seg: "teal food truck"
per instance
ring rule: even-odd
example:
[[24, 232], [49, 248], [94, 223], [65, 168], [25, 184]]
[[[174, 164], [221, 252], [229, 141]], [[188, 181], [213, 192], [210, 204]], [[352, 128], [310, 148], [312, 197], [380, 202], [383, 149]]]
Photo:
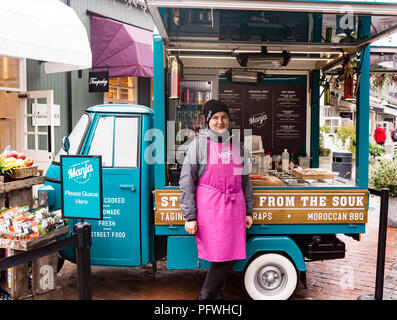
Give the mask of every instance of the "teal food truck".
[[[154, 70], [154, 109], [133, 105], [99, 105], [88, 108], [68, 138], [70, 155], [100, 155], [102, 159], [103, 220], [92, 221], [91, 263], [98, 266], [142, 266], [166, 258], [168, 269], [185, 269], [208, 268], [209, 262], [198, 259], [195, 237], [186, 233], [179, 203], [179, 175], [187, 144], [203, 127], [202, 110], [204, 102], [213, 97], [229, 105], [231, 127], [249, 151], [251, 179], [254, 191], [254, 224], [247, 232], [247, 258], [236, 262], [234, 270], [242, 274], [247, 292], [252, 299], [289, 299], [300, 280], [306, 282], [306, 265], [309, 261], [344, 258], [346, 246], [336, 235], [345, 234], [358, 240], [365, 231], [368, 211], [368, 160], [370, 69], [370, 43], [397, 31], [397, 4], [360, 1], [170, 1], [151, 0], [147, 2], [157, 28], [153, 36]], [[352, 113], [356, 129], [355, 153], [333, 157], [332, 168], [320, 168], [320, 108], [332, 100], [328, 87], [337, 78], [341, 89], [336, 100], [353, 102], [355, 109]], [[48, 193], [49, 206], [54, 210], [61, 208], [60, 155], [66, 153], [61, 150], [46, 173], [46, 186], [40, 191]], [[281, 155], [286, 149], [289, 154], [288, 170], [281, 170]], [[60, 252], [62, 258], [75, 262], [75, 254], [71, 248]], [[69, 219], [70, 226], [77, 223], [79, 219]]]

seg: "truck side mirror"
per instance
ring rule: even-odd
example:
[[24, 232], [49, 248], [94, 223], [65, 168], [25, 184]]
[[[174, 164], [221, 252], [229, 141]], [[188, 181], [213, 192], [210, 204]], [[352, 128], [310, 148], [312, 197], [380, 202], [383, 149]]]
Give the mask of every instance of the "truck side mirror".
[[69, 154], [70, 142], [69, 138], [66, 136], [65, 136], [62, 141], [62, 149], [68, 154]]

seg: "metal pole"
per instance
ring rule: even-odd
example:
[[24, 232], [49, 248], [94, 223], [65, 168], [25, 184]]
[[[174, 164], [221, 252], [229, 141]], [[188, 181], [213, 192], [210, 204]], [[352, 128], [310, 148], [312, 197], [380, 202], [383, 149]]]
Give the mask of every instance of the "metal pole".
[[74, 225], [74, 231], [77, 236], [76, 247], [76, 254], [78, 277], [78, 284], [79, 300], [92, 300], [91, 285], [91, 270], [90, 251], [90, 247], [92, 243], [91, 232], [91, 224], [84, 222], [80, 222]]
[[383, 188], [381, 191], [380, 216], [379, 219], [378, 246], [377, 255], [376, 283], [375, 290], [375, 300], [382, 300], [383, 296], [384, 275], [385, 259], [386, 244], [387, 228], [388, 208], [389, 194], [389, 189]]
[[370, 293], [361, 295], [356, 299], [361, 300], [383, 300], [384, 273], [385, 261], [386, 246], [387, 230], [388, 208], [389, 196], [390, 191], [386, 188], [382, 188], [380, 192], [369, 188], [369, 192], [381, 197], [379, 222], [378, 239], [377, 258], [376, 277], [375, 290], [375, 294]]

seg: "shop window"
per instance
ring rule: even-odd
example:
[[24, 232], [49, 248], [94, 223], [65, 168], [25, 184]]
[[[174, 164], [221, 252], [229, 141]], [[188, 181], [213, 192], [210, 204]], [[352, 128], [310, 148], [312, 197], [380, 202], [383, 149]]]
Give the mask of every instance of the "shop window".
[[138, 93], [137, 88], [138, 84], [137, 77], [119, 77], [115, 78], [109, 78], [109, 91], [105, 95], [105, 104], [137, 104], [138, 100], [137, 93]]
[[19, 91], [24, 90], [25, 86], [24, 85], [23, 77], [24, 67], [24, 60], [22, 59], [14, 58], [10, 57], [0, 56], [0, 88], [3, 88], [9, 90]]
[[137, 167], [138, 159], [138, 148], [139, 144], [138, 142], [139, 134], [138, 136], [139, 123], [137, 117], [119, 117], [115, 119], [115, 134], [114, 157], [114, 167]]
[[328, 126], [330, 134], [334, 134], [341, 126], [341, 118], [339, 117], [329, 117], [325, 119], [324, 123]]

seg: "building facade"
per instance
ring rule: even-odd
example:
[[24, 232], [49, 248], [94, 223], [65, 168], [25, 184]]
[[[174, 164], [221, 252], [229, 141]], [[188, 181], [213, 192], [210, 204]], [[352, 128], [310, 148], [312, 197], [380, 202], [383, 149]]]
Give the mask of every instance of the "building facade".
[[[20, 58], [0, 57], [0, 147], [2, 152], [8, 144], [13, 149], [24, 152], [39, 164], [39, 168], [45, 172], [54, 156], [60, 150], [62, 138], [70, 133], [73, 127], [87, 108], [94, 105], [106, 103], [139, 104], [152, 107], [152, 77], [146, 73], [144, 77], [130, 69], [121, 76], [113, 75], [110, 71], [114, 66], [114, 62], [108, 63], [100, 71], [109, 71], [109, 87], [108, 92], [89, 92], [89, 73], [96, 68], [49, 74], [45, 73], [43, 61]], [[150, 13], [146, 10], [144, 1], [135, 1], [136, 6], [131, 1], [117, 0], [63, 0], [64, 3], [75, 11], [86, 29], [90, 42], [92, 51], [98, 52], [98, 46], [106, 40], [95, 41], [94, 45], [91, 37], [95, 30], [91, 30], [92, 21], [93, 17], [112, 22], [118, 28], [134, 28], [134, 32], [130, 32], [130, 42], [134, 42], [135, 33], [145, 32], [151, 36], [154, 27]], [[46, 109], [51, 103], [52, 107], [50, 114], [52, 120], [48, 121]], [[106, 43], [106, 47], [112, 47], [111, 43]], [[103, 33], [97, 29], [96, 34]], [[122, 70], [128, 66], [121, 66]]]

